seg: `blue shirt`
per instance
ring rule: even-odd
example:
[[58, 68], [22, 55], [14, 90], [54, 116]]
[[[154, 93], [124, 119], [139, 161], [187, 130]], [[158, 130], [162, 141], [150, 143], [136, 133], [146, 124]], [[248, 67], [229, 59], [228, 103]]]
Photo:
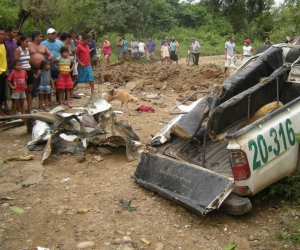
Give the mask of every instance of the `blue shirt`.
[[47, 92], [51, 91], [51, 84], [50, 86], [51, 82], [50, 80], [51, 74], [49, 70], [46, 71], [42, 70], [41, 71], [39, 78], [38, 90], [49, 91]]
[[147, 45], [146, 46], [149, 53], [153, 53], [155, 51], [155, 47], [156, 45], [154, 41], [150, 41], [152, 42], [147, 42]]
[[[61, 47], [63, 47], [64, 46], [62, 42], [57, 40], [56, 40], [53, 42], [51, 42], [47, 40], [46, 40], [41, 43], [41, 44], [45, 45], [53, 55], [55, 59], [56, 58], [60, 57], [60, 51]], [[51, 66], [51, 70], [57, 70], [57, 69]], [[45, 56], [46, 59], [48, 59], [48, 56]]]
[[175, 51], [176, 46], [176, 42], [171, 42], [170, 47], [171, 47], [171, 51]]
[[90, 40], [92, 41], [88, 44], [90, 50], [94, 48], [94, 50], [90, 51], [90, 55], [91, 59], [95, 54], [96, 56], [96, 44], [94, 40]]
[[169, 40], [163, 40], [161, 42], [161, 46], [163, 46], [165, 42], [166, 41], [168, 46], [170, 46], [170, 44]]
[[134, 42], [131, 42], [131, 53], [137, 53], [138, 52], [138, 48], [134, 48], [134, 47], [139, 45], [138, 44], [135, 40]]
[[125, 40], [124, 39], [123, 46], [124, 51], [127, 51], [127, 41]]

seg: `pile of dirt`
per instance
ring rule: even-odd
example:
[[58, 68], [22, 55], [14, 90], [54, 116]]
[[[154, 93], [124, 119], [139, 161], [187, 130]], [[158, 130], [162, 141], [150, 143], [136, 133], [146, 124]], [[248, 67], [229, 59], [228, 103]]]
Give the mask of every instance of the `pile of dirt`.
[[213, 85], [222, 83], [223, 80], [227, 77], [223, 72], [222, 68], [214, 64], [208, 64], [197, 67], [196, 66], [190, 67], [182, 65], [168, 65], [154, 64], [150, 65], [146, 64], [124, 64], [122, 65], [112, 66], [95, 74], [96, 83], [102, 83], [106, 84], [111, 88], [124, 88], [134, 93], [138, 93], [142, 91], [150, 92], [171, 91], [179, 93], [178, 100], [189, 96], [196, 91], [208, 91]]

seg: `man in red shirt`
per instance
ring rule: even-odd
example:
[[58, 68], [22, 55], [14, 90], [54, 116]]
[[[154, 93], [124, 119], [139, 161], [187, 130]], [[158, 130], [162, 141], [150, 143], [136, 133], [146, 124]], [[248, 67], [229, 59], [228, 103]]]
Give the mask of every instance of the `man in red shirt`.
[[92, 68], [90, 64], [90, 52], [88, 44], [89, 44], [91, 40], [91, 36], [87, 35], [84, 35], [81, 42], [78, 42], [76, 55], [77, 53], [78, 69], [78, 76], [77, 83], [84, 83], [89, 82], [92, 94], [94, 91], [94, 78]]

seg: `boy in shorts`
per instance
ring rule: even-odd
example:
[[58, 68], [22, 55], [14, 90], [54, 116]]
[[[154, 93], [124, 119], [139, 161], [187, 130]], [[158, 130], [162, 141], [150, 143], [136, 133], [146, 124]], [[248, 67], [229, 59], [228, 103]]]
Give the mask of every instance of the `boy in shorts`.
[[16, 115], [17, 113], [17, 109], [20, 108], [21, 115], [25, 113], [24, 104], [24, 102], [26, 98], [25, 90], [27, 87], [27, 75], [26, 71], [22, 69], [21, 62], [20, 60], [15, 60], [13, 64], [14, 69], [10, 74], [7, 80], [8, 80], [10, 87], [12, 90], [11, 98], [13, 103], [13, 114]]

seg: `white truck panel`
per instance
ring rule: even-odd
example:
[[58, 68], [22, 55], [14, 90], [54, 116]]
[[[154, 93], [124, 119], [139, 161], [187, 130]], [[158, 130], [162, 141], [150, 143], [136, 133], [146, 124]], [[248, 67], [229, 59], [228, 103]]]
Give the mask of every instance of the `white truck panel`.
[[238, 137], [231, 139], [228, 146], [228, 150], [233, 150], [237, 148], [236, 144], [240, 144], [240, 149], [244, 151], [247, 157], [251, 172], [251, 176], [245, 180], [236, 181], [237, 186], [248, 186], [251, 190], [253, 195], [275, 182], [289, 175], [295, 171], [298, 157], [298, 149], [299, 145], [296, 141], [295, 134], [300, 132], [300, 102], [298, 102], [288, 108], [282, 107], [282, 112], [272, 117], [261, 124], [257, 123], [257, 126]]

